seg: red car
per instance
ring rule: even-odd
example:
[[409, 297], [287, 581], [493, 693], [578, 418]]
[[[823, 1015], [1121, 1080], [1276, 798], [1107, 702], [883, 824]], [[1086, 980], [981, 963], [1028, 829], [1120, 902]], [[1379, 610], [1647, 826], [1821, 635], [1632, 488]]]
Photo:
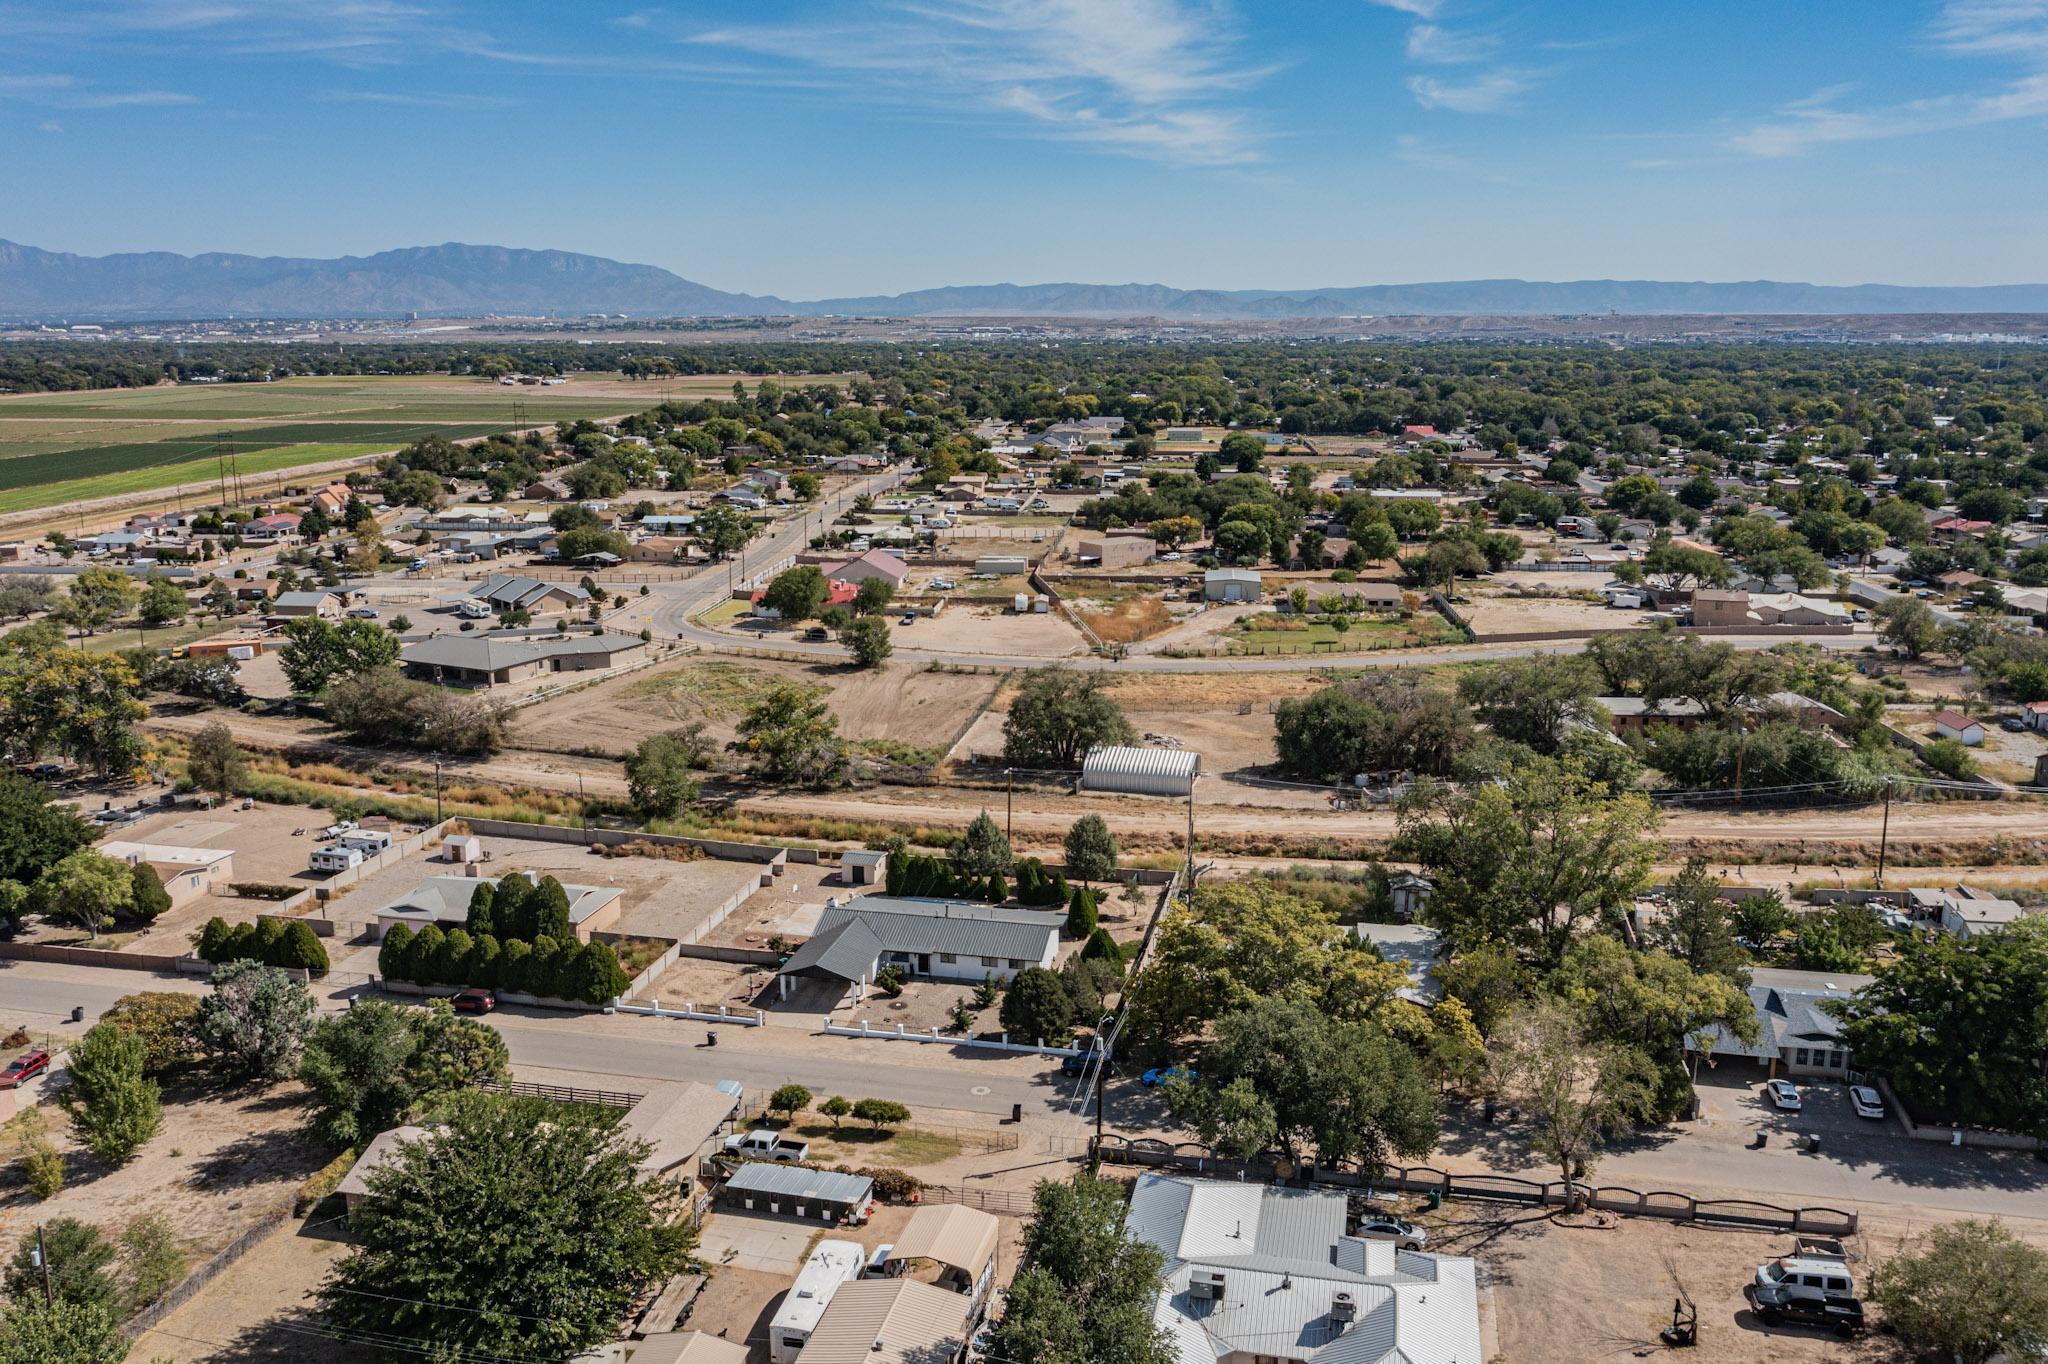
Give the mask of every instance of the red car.
[[488, 989], [466, 989], [454, 995], [451, 1001], [454, 1009], [459, 1012], [482, 1014], [490, 1012], [496, 1007], [495, 993]]
[[8, 1063], [4, 1070], [0, 1070], [0, 1089], [12, 1089], [47, 1069], [50, 1059], [48, 1052], [34, 1050], [25, 1053]]

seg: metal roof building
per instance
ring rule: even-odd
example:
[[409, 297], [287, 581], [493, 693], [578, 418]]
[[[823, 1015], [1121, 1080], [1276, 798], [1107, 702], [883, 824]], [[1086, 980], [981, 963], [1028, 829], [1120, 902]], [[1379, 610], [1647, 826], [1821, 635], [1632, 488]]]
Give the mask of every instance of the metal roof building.
[[795, 950], [781, 970], [784, 977], [832, 978], [865, 985], [872, 982], [881, 968], [893, 965], [913, 974], [979, 981], [990, 974], [1004, 980], [1029, 966], [1050, 966], [1057, 952], [1061, 919], [1054, 914], [955, 901], [864, 895], [843, 906], [827, 902], [813, 936]]
[[719, 1192], [719, 1201], [728, 1208], [837, 1224], [868, 1207], [871, 1201], [872, 1179], [862, 1176], [766, 1162], [744, 1163]]
[[914, 1279], [859, 1280], [845, 1285], [835, 1295], [797, 1360], [797, 1364], [937, 1364], [957, 1358], [967, 1344], [969, 1299]]
[[1200, 768], [1200, 754], [1188, 751], [1100, 745], [1090, 750], [1083, 762], [1082, 783], [1083, 789], [1135, 794], [1160, 795], [1184, 798], [1191, 793]]

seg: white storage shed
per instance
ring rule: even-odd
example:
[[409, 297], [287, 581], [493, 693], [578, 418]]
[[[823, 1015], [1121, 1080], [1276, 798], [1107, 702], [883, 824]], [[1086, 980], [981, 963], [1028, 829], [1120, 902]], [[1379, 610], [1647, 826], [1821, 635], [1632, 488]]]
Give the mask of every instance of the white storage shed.
[[1191, 792], [1200, 767], [1199, 754], [1192, 751], [1114, 746], [1096, 746], [1085, 756], [1082, 772], [1082, 789], [1134, 794], [1159, 795], [1186, 798]]

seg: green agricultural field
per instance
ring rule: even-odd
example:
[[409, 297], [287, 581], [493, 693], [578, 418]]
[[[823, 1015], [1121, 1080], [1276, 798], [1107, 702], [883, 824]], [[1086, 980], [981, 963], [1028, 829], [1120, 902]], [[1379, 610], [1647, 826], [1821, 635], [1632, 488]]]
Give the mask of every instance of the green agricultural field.
[[646, 385], [644, 398], [601, 376], [553, 387], [505, 387], [488, 381], [444, 376], [293, 379], [270, 384], [167, 385], [144, 389], [30, 395], [0, 400], [0, 513], [164, 488], [214, 478], [222, 455], [230, 455], [243, 477], [386, 451], [435, 432], [456, 440], [510, 428], [521, 415], [528, 424], [613, 416], [662, 401], [659, 385]]

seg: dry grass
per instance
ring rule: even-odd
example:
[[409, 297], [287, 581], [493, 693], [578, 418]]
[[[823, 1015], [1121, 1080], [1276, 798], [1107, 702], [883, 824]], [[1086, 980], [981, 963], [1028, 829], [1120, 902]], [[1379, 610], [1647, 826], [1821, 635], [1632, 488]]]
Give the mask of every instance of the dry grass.
[[1104, 642], [1114, 644], [1134, 643], [1170, 628], [1175, 622], [1163, 601], [1148, 594], [1123, 597], [1105, 610], [1093, 609], [1095, 603], [1085, 600], [1075, 604], [1076, 611], [1082, 621]]

